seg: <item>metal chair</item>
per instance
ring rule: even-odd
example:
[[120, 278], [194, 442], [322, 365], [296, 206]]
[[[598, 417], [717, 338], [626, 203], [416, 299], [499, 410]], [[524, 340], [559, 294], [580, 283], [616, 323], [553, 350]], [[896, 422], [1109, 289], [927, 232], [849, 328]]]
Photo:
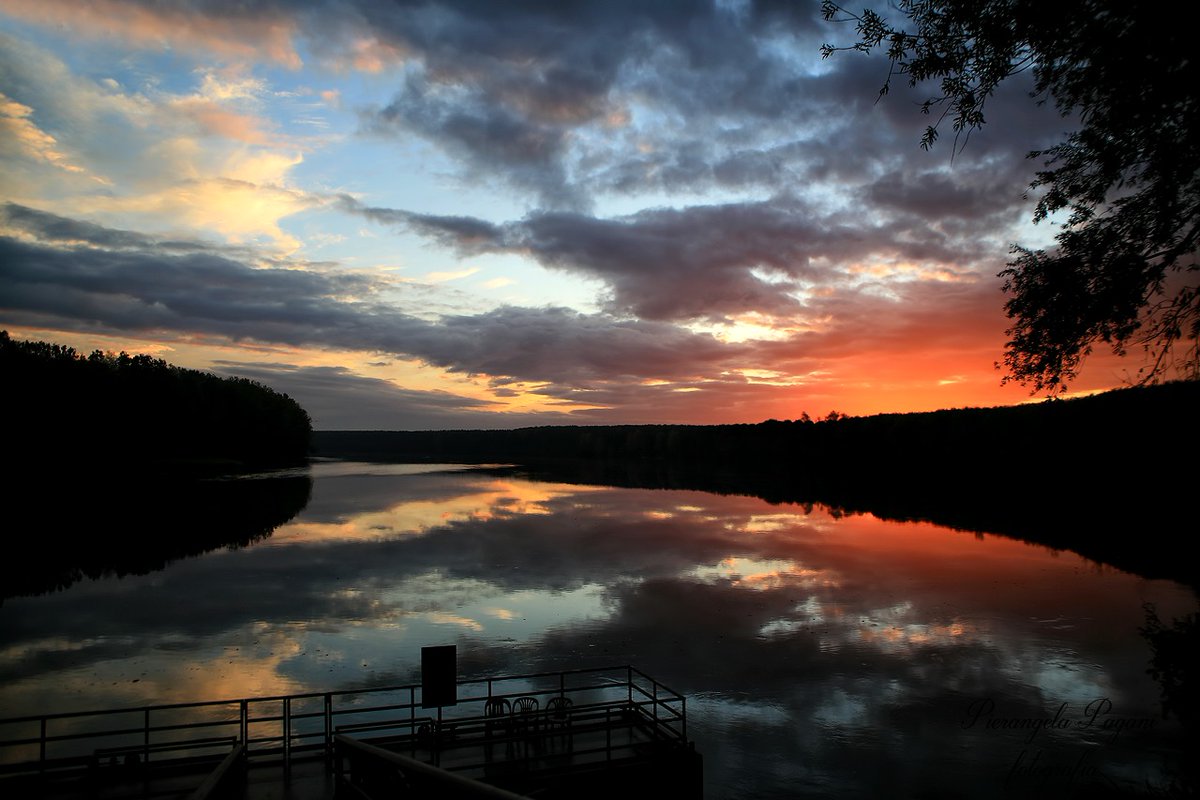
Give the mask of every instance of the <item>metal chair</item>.
[[570, 698], [563, 696], [557, 696], [550, 699], [546, 706], [546, 718], [548, 726], [552, 728], [556, 727], [569, 728], [572, 703]]
[[513, 706], [513, 713], [524, 714], [536, 712], [539, 706], [538, 698], [531, 696], [523, 696], [515, 699]]
[[507, 717], [511, 712], [511, 705], [508, 699], [500, 697], [494, 697], [488, 699], [485, 704], [485, 717], [491, 718], [496, 717]]
[[512, 713], [514, 721], [519, 728], [526, 730], [536, 728], [536, 719], [539, 703], [536, 697], [530, 696], [517, 697], [513, 702]]
[[508, 699], [500, 697], [494, 697], [487, 700], [485, 704], [484, 713], [486, 720], [485, 727], [486, 733], [489, 737], [497, 725], [505, 731], [509, 726], [511, 711], [511, 705]]
[[512, 743], [508, 737], [511, 727], [511, 705], [508, 699], [500, 697], [489, 697], [485, 704], [484, 710], [485, 722], [485, 757], [488, 762], [492, 761], [493, 755], [493, 742], [494, 736], [498, 731], [507, 748], [512, 748]]

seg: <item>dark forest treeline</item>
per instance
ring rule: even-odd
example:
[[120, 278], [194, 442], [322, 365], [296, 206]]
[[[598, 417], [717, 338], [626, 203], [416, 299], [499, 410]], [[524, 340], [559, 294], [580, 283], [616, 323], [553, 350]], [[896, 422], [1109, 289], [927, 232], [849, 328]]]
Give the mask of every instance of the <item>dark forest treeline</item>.
[[308, 475], [286, 475], [272, 479], [224, 480], [203, 477], [252, 467], [305, 464], [311, 433], [309, 416], [294, 400], [254, 382], [177, 367], [149, 356], [94, 352], [85, 358], [71, 348], [43, 342], [19, 342], [0, 331], [0, 425], [4, 457], [0, 486], [5, 495], [4, 538], [8, 556], [0, 561], [0, 599], [60, 589], [86, 577], [149, 573], [172, 561], [219, 548], [243, 546], [266, 536], [305, 507], [312, 489]]
[[1195, 411], [1200, 407], [1200, 382], [1176, 382], [1117, 390], [1082, 398], [991, 408], [970, 408], [861, 417], [833, 415], [827, 420], [766, 421], [758, 424], [682, 425], [550, 426], [505, 430], [384, 431], [320, 431], [313, 435], [317, 454], [371, 458], [442, 458], [454, 460], [659, 459], [752, 468], [760, 466], [785, 467], [794, 477], [833, 482], [870, 475], [895, 476], [895, 467], [916, 464], [958, 474], [961, 464], [992, 473], [998, 469], [1018, 482], [1023, 473], [1102, 473], [1106, 462], [1114, 469], [1108, 477], [1147, 475], [1162, 480], [1166, 463], [1142, 463], [1174, 442], [1185, 459], [1193, 454], [1185, 445], [1196, 441]]
[[318, 455], [372, 459], [516, 463], [535, 477], [656, 488], [685, 488], [756, 495], [773, 502], [819, 503], [851, 511], [867, 511], [889, 519], [926, 520], [965, 530], [1000, 533], [1066, 549], [1143, 574], [1175, 577], [1197, 586], [1195, 566], [1182, 556], [1181, 544], [1193, 537], [1198, 474], [1195, 465], [1200, 382], [1180, 382], [1111, 391], [1089, 397], [1006, 407], [943, 410], [935, 412], [707, 426], [669, 425], [529, 428], [507, 431], [329, 431], [313, 434]]
[[174, 366], [150, 356], [95, 352], [85, 357], [69, 347], [36, 341], [15, 341], [0, 331], [0, 373], [4, 385], [0, 407], [6, 456], [16, 460], [144, 463], [219, 463], [229, 465], [276, 465], [304, 463], [310, 443], [311, 423], [306, 411], [290, 397], [248, 379], [228, 378]]

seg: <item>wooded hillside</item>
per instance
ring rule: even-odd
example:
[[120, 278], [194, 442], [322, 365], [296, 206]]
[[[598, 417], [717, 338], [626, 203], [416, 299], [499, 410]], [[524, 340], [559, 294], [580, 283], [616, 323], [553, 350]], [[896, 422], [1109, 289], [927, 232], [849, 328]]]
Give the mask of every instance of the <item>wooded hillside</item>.
[[5, 390], [0, 395], [0, 424], [11, 469], [13, 460], [112, 462], [228, 462], [249, 466], [297, 464], [306, 460], [311, 432], [310, 417], [294, 399], [248, 379], [228, 378], [175, 366], [151, 356], [94, 352], [86, 357], [65, 346], [37, 341], [13, 341], [6, 332], [0, 332], [0, 376]]

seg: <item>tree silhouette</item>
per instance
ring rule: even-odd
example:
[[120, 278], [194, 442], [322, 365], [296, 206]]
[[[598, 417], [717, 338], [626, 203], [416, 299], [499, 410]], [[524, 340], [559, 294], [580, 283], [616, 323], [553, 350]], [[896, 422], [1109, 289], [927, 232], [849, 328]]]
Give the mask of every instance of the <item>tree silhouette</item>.
[[72, 348], [44, 342], [16, 342], [0, 330], [0, 373], [7, 389], [0, 397], [0, 414], [7, 452], [16, 458], [42, 460], [62, 458], [126, 461], [227, 461], [244, 465], [299, 464], [306, 458], [312, 430], [309, 416], [294, 399], [245, 378], [228, 378], [173, 366], [149, 355], [110, 354], [98, 350], [83, 358]]
[[822, 0], [825, 19], [855, 23], [859, 41], [848, 47], [822, 46], [823, 57], [843, 49], [865, 52], [884, 48], [892, 66], [879, 93], [886, 94], [894, 77], [902, 76], [912, 88], [934, 81], [939, 90], [922, 105], [922, 112], [937, 115], [922, 137], [922, 147], [932, 147], [943, 121], [950, 118], [957, 148], [985, 123], [984, 108], [1001, 82], [1020, 72], [1032, 71], [1036, 101], [1052, 100], [1063, 116], [1076, 118], [1080, 127], [1055, 146], [1029, 155], [1044, 161], [1031, 187], [1045, 189], [1034, 209], [1035, 222], [1064, 210], [1068, 212], [1053, 252], [1013, 246], [1014, 258], [1005, 270], [1006, 312], [1012, 322], [1003, 360], [1010, 379], [1033, 385], [1034, 391], [1062, 392], [1094, 345], [1103, 342], [1120, 354], [1133, 344], [1146, 348], [1149, 359], [1140, 372], [1143, 382], [1158, 379], [1173, 367], [1190, 376], [1200, 375], [1200, 288], [1197, 281], [1197, 251], [1200, 246], [1200, 106], [1196, 89], [1200, 66], [1189, 26], [1174, 23], [1161, 5], [1100, 0], [1063, 0], [1051, 3], [1012, 0], [897, 0], [895, 7], [904, 20], [896, 26], [871, 9], [854, 15], [830, 0]]

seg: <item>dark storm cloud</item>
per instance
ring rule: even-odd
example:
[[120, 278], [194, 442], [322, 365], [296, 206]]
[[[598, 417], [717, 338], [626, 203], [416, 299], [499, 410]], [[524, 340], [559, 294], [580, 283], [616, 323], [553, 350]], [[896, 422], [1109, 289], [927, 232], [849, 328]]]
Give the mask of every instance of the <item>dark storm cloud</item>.
[[[579, 133], [602, 139], [629, 134], [631, 123], [641, 138], [665, 144], [652, 128], [630, 120], [630, 103], [686, 119], [697, 144], [694, 159], [677, 160], [658, 176], [685, 184], [712, 177], [714, 153], [700, 142], [714, 141], [722, 118], [742, 123], [802, 118], [804, 77], [794, 54], [815, 55], [821, 31], [815, 3], [798, 3], [786, 9], [750, 4], [734, 9], [707, 2], [660, 4], [616, 2], [556, 4], [394, 4], [384, 8], [365, 3], [358, 9], [361, 28], [404, 55], [407, 65], [403, 85], [390, 103], [364, 113], [364, 127], [372, 132], [422, 136], [466, 163], [468, 174], [496, 176], [532, 193], [542, 207], [583, 208], [596, 189], [623, 189], [636, 169], [620, 166], [628, 153], [607, 154], [598, 165], [590, 159], [605, 149], [603, 141], [579, 142]], [[318, 50], [336, 59], [338, 43], [314, 37]], [[742, 173], [752, 183], [765, 178], [761, 170]], [[738, 179], [738, 170], [725, 170], [725, 181]], [[727, 147], [718, 143], [716, 161]]]
[[[503, 307], [476, 315], [449, 315], [432, 322], [399, 311], [381, 297], [392, 286], [376, 278], [328, 269], [254, 268], [219, 253], [163, 253], [154, 248], [117, 250], [88, 247], [58, 247], [0, 236], [0, 307], [13, 324], [52, 324], [75, 329], [100, 328], [206, 334], [300, 346], [322, 346], [405, 356], [453, 371], [519, 380], [580, 383], [596, 380], [693, 377], [744, 355], [744, 349], [666, 323], [616, 318], [606, 314], [583, 314], [569, 309]], [[91, 241], [118, 239], [128, 244], [136, 239], [95, 226], [80, 225]]]
[[64, 217], [7, 201], [0, 209], [0, 223], [25, 232], [46, 243], [80, 243], [111, 248], [140, 248], [159, 244], [150, 237], [137, 232], [109, 228], [84, 221]]
[[505, 233], [502, 228], [486, 221], [472, 217], [424, 214], [402, 210], [367, 206], [351, 196], [342, 194], [334, 200], [337, 207], [349, 213], [357, 214], [379, 224], [399, 226], [413, 230], [461, 254], [470, 254], [503, 248]]
[[605, 280], [612, 289], [611, 309], [651, 319], [680, 319], [710, 317], [753, 310], [768, 313], [787, 313], [798, 309], [782, 288], [756, 277], [750, 270], [757, 268], [768, 271], [789, 285], [808, 271], [809, 243], [819, 235], [804, 217], [783, 205], [757, 204], [640, 212], [627, 220], [603, 220], [576, 214], [552, 213], [533, 216], [521, 223], [517, 247], [529, 252], [548, 267], [578, 271]]
[[120, 251], [88, 248], [62, 249], [0, 237], [0, 262], [5, 280], [0, 296], [5, 310], [26, 311], [112, 326], [123, 330], [146, 329], [188, 330], [190, 325], [227, 336], [271, 338], [299, 324], [318, 330], [344, 330], [355, 327], [358, 315], [352, 305], [333, 300], [343, 295], [370, 296], [382, 288], [375, 280], [357, 274], [322, 273], [299, 269], [255, 269], [237, 261], [212, 253], [176, 255], [144, 251]]
[[409, 77], [402, 97], [377, 113], [367, 127], [378, 131], [398, 127], [436, 142], [465, 166], [469, 175], [492, 172], [502, 165], [506, 178], [518, 187], [533, 190], [544, 205], [574, 207], [586, 204], [578, 190], [569, 185], [563, 161], [567, 150], [566, 131], [561, 126], [539, 123], [509, 109], [489, 104], [475, 93], [441, 91], [425, 79]]
[[[544, 209], [584, 210], [598, 193], [765, 188], [772, 192], [805, 187], [818, 180], [872, 180], [885, 172], [912, 175], [949, 160], [952, 142], [929, 155], [915, 147], [922, 128], [931, 121], [916, 109], [935, 87], [910, 88], [897, 80], [885, 101], [875, 102], [889, 68], [885, 57], [847, 53], [815, 65], [821, 42], [851, 42], [853, 27], [822, 21], [818, 2], [728, 4], [696, 0], [666, 4], [632, 2], [396, 2], [382, 4], [360, 0], [336, 2], [255, 3], [234, 8], [195, 0], [164, 10], [157, 4], [138, 1], [143, 17], [167, 23], [192, 18], [271, 26], [305, 43], [319, 59], [352, 68], [367, 46], [392, 68], [397, 89], [390, 102], [363, 111], [363, 129], [391, 136], [424, 138], [454, 158], [472, 181], [492, 176], [526, 192]], [[1022, 155], [1061, 136], [1064, 123], [1051, 108], [1038, 108], [1027, 96], [1029, 82], [1018, 75], [988, 101], [989, 127], [973, 136], [962, 157], [988, 159], [1002, 154], [1023, 188], [1032, 172]]]
[[973, 167], [961, 167], [957, 170], [924, 170], [908, 173], [897, 170], [889, 171], [864, 188], [863, 196], [872, 206], [899, 215], [908, 215], [925, 220], [968, 220], [977, 225], [996, 215], [1011, 215], [1015, 207], [1024, 206], [1022, 186], [1011, 181], [1008, 176], [998, 172], [995, 164], [987, 163]]
[[196, 239], [162, 238], [135, 231], [111, 228], [6, 201], [0, 208], [0, 230], [7, 228], [24, 234], [44, 244], [67, 248], [82, 246], [121, 251], [151, 251], [173, 255], [198, 253], [238, 259], [256, 259], [272, 262], [272, 257], [264, 257], [252, 247], [215, 243]]
[[747, 348], [720, 343], [717, 339], [665, 323], [615, 318], [604, 314], [581, 314], [565, 308], [540, 308], [505, 307], [482, 314], [443, 318], [435, 332], [439, 341], [430, 344], [426, 359], [440, 366], [454, 365], [460, 371], [584, 384], [590, 379], [635, 379], [642, 375], [671, 379], [702, 375], [723, 365], [737, 363], [745, 354]]
[[[300, 367], [284, 364], [243, 363], [220, 360], [213, 365], [216, 372], [255, 380], [294, 397], [308, 412], [318, 430], [419, 430], [511, 428], [551, 423], [556, 415], [552, 412], [542, 412], [536, 415], [490, 410], [493, 404], [445, 391], [427, 391], [403, 388], [385, 380], [358, 375], [343, 367]], [[494, 390], [493, 394], [500, 396], [504, 390]], [[562, 414], [562, 422], [569, 422], [567, 415]]]
[[[894, 208], [894, 218], [874, 221], [841, 209], [826, 211], [788, 195], [770, 201], [646, 210], [625, 217], [605, 219], [575, 212], [535, 212], [518, 221], [497, 225], [477, 218], [429, 215], [364, 206], [352, 198], [341, 197], [339, 207], [378, 222], [394, 224], [427, 237], [463, 256], [491, 252], [505, 252], [530, 256], [546, 267], [602, 280], [610, 294], [605, 300], [607, 310], [650, 320], [720, 319], [748, 311], [781, 316], [801, 314], [805, 309], [792, 293], [805, 287], [845, 283], [845, 274], [831, 266], [877, 257], [941, 265], [956, 272], [988, 258], [992, 254], [975, 241], [973, 231], [956, 231], [932, 225], [916, 210]], [[941, 185], [936, 193], [905, 195], [907, 185], [897, 175], [879, 185], [880, 208], [886, 203], [898, 206], [906, 200], [937, 203], [963, 218], [1004, 214], [1012, 205], [994, 200], [985, 187], [974, 189], [937, 173], [924, 179]]]
[[[9, 322], [60, 328], [174, 331], [384, 354], [466, 373], [500, 377], [493, 388], [540, 381], [547, 397], [628, 406], [657, 421], [669, 409], [695, 422], [704, 409], [728, 408], [729, 419], [754, 415], [785, 388], [745, 382], [738, 368], [804, 375], [828, 374], [820, 358], [865, 356], [872, 343], [905, 358], [954, 338], [954, 327], [987, 364], [998, 357], [1004, 324], [995, 276], [1029, 207], [1022, 195], [1034, 165], [1023, 156], [1071, 125], [1025, 97], [1029, 85], [1015, 78], [988, 102], [989, 126], [958, 150], [948, 138], [927, 154], [916, 145], [928, 119], [917, 110], [926, 93], [899, 85], [877, 104], [877, 90], [887, 75], [887, 59], [850, 54], [815, 62], [820, 42], [852, 37], [852, 29], [821, 22], [817, 3], [351, 2], [250, 3], [236, 8], [186, 0], [171, 7], [137, 4], [166, 31], [181, 20], [233, 21], [236, 25], [190, 25], [180, 42], [271, 29], [331, 66], [368, 70], [374, 58], [389, 94], [362, 114], [363, 128], [408, 144], [417, 136], [452, 158], [471, 182], [507, 182], [534, 210], [510, 221], [377, 207], [346, 197], [307, 197], [419, 235], [460, 256], [510, 254], [603, 284], [597, 315], [560, 308], [499, 308], [483, 314], [445, 314], [415, 296], [419, 289], [318, 265], [277, 262], [267, 271], [249, 250], [166, 241], [9, 205], [6, 223], [41, 241], [5, 241], [3, 303]], [[786, 342], [725, 344], [672, 323], [721, 322], [755, 313], [795, 331]], [[380, 385], [386, 396], [372, 411], [385, 419], [393, 401], [412, 401], [431, 424], [448, 413], [467, 420], [479, 411], [450, 397], [402, 398]], [[917, 267], [913, 277], [867, 273], [880, 267]], [[328, 397], [317, 374], [305, 374], [312, 397]], [[618, 421], [607, 409], [579, 410], [585, 419]], [[606, 215], [589, 213], [600, 199], [620, 204]]]
[[[674, 3], [469, 4], [362, 6], [357, 27], [400, 52], [406, 63], [402, 86], [389, 104], [364, 112], [364, 128], [378, 133], [421, 136], [465, 164], [469, 177], [494, 176], [530, 193], [541, 208], [584, 211], [598, 194], [763, 187], [775, 192], [817, 179], [857, 176], [867, 181], [902, 164], [944, 164], [955, 149], [968, 159], [988, 159], [1002, 154], [1021, 188], [1033, 174], [1023, 155], [1061, 136], [1063, 124], [1051, 108], [1038, 108], [1027, 96], [1031, 85], [1021, 76], [1004, 85], [988, 103], [989, 127], [949, 142], [931, 156], [916, 147], [922, 128], [935, 119], [917, 113], [920, 102], [937, 93], [935, 86], [909, 87], [897, 79], [884, 102], [875, 103], [889, 70], [886, 57], [843, 54], [813, 68], [821, 42], [848, 40], [853, 28], [822, 21], [817, 2], [794, 3], [785, 8], [762, 4]], [[327, 39], [319, 47], [334, 56], [338, 44]]]

